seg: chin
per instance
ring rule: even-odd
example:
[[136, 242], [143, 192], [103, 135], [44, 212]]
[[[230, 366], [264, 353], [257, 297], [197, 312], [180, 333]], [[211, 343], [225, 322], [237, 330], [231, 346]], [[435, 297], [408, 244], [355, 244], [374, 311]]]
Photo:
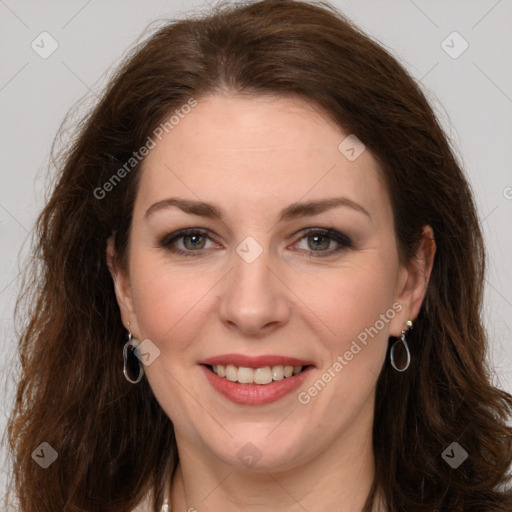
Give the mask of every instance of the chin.
[[229, 443], [224, 442], [224, 447], [219, 451], [219, 445], [209, 447], [215, 456], [229, 466], [239, 469], [247, 469], [251, 471], [286, 471], [307, 462], [303, 447], [305, 443], [288, 432], [282, 436], [268, 437], [250, 434], [251, 429], [247, 429], [242, 436], [236, 436], [230, 439]]

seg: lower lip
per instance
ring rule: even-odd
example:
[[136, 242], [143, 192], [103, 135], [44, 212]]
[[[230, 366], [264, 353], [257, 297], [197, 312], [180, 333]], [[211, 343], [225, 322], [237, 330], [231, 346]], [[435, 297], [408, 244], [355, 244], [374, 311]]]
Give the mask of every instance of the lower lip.
[[309, 366], [300, 373], [291, 377], [285, 377], [282, 379], [265, 385], [255, 384], [241, 384], [237, 382], [233, 382], [214, 373], [210, 370], [205, 365], [201, 365], [206, 377], [214, 389], [234, 403], [246, 405], [262, 405], [274, 402], [294, 391], [301, 385], [313, 368], [313, 366]]

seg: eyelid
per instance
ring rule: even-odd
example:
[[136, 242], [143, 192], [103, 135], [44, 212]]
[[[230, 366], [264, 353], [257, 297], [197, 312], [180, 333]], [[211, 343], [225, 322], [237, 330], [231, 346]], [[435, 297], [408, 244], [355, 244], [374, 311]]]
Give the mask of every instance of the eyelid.
[[299, 238], [294, 245], [298, 244], [303, 239], [314, 234], [326, 237], [334, 241], [339, 247], [333, 250], [321, 251], [304, 250], [300, 249], [298, 251], [307, 253], [311, 257], [327, 257], [339, 253], [344, 250], [355, 247], [350, 237], [338, 231], [333, 227], [326, 228], [320, 227], [312, 227], [310, 228], [306, 228], [298, 232], [295, 236], [299, 236]]
[[[210, 230], [203, 228], [185, 228], [173, 232], [165, 236], [160, 240], [159, 245], [164, 248], [168, 248], [174, 241], [189, 235], [194, 234], [198, 234], [213, 241], [216, 243], [218, 243], [212, 238]], [[185, 252], [193, 253], [194, 251], [190, 250]]]
[[332, 227], [327, 228], [323, 227], [313, 227], [309, 228], [306, 228], [297, 232], [295, 236], [300, 235], [301, 239], [308, 235], [317, 233], [331, 238], [346, 246], [352, 246], [353, 243], [350, 237]]
[[161, 244], [167, 244], [180, 237], [192, 233], [196, 233], [208, 235], [209, 234], [207, 230], [203, 228], [183, 228], [185, 229], [180, 229], [167, 234], [161, 240]]

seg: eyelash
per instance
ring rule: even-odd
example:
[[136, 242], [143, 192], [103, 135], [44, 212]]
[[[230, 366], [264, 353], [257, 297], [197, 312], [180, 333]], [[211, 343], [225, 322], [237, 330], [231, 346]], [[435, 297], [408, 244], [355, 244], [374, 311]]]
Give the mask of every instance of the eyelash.
[[[298, 250], [303, 253], [308, 253], [310, 258], [326, 257], [339, 252], [345, 249], [353, 247], [352, 240], [347, 236], [334, 230], [333, 228], [311, 228], [301, 233], [299, 241], [312, 235], [318, 235], [332, 240], [340, 245], [337, 249], [329, 251], [318, 251]], [[192, 235], [200, 235], [209, 238], [208, 231], [200, 228], [187, 228], [166, 236], [160, 241], [160, 246], [167, 249], [171, 252], [179, 255], [195, 257], [205, 250], [203, 249], [186, 251], [172, 247], [173, 242], [181, 238]]]

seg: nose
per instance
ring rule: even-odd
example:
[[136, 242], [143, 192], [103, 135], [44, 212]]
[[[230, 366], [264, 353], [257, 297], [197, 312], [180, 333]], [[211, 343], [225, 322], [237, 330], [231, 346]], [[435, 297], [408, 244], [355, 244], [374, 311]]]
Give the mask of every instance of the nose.
[[289, 320], [291, 313], [292, 292], [286, 285], [286, 278], [279, 270], [279, 266], [269, 258], [268, 251], [264, 250], [255, 260], [245, 259], [237, 253], [233, 255], [233, 268], [225, 278], [220, 298], [220, 316], [223, 323], [230, 329], [236, 329], [247, 335], [254, 336], [266, 336], [271, 332], [285, 325]]

